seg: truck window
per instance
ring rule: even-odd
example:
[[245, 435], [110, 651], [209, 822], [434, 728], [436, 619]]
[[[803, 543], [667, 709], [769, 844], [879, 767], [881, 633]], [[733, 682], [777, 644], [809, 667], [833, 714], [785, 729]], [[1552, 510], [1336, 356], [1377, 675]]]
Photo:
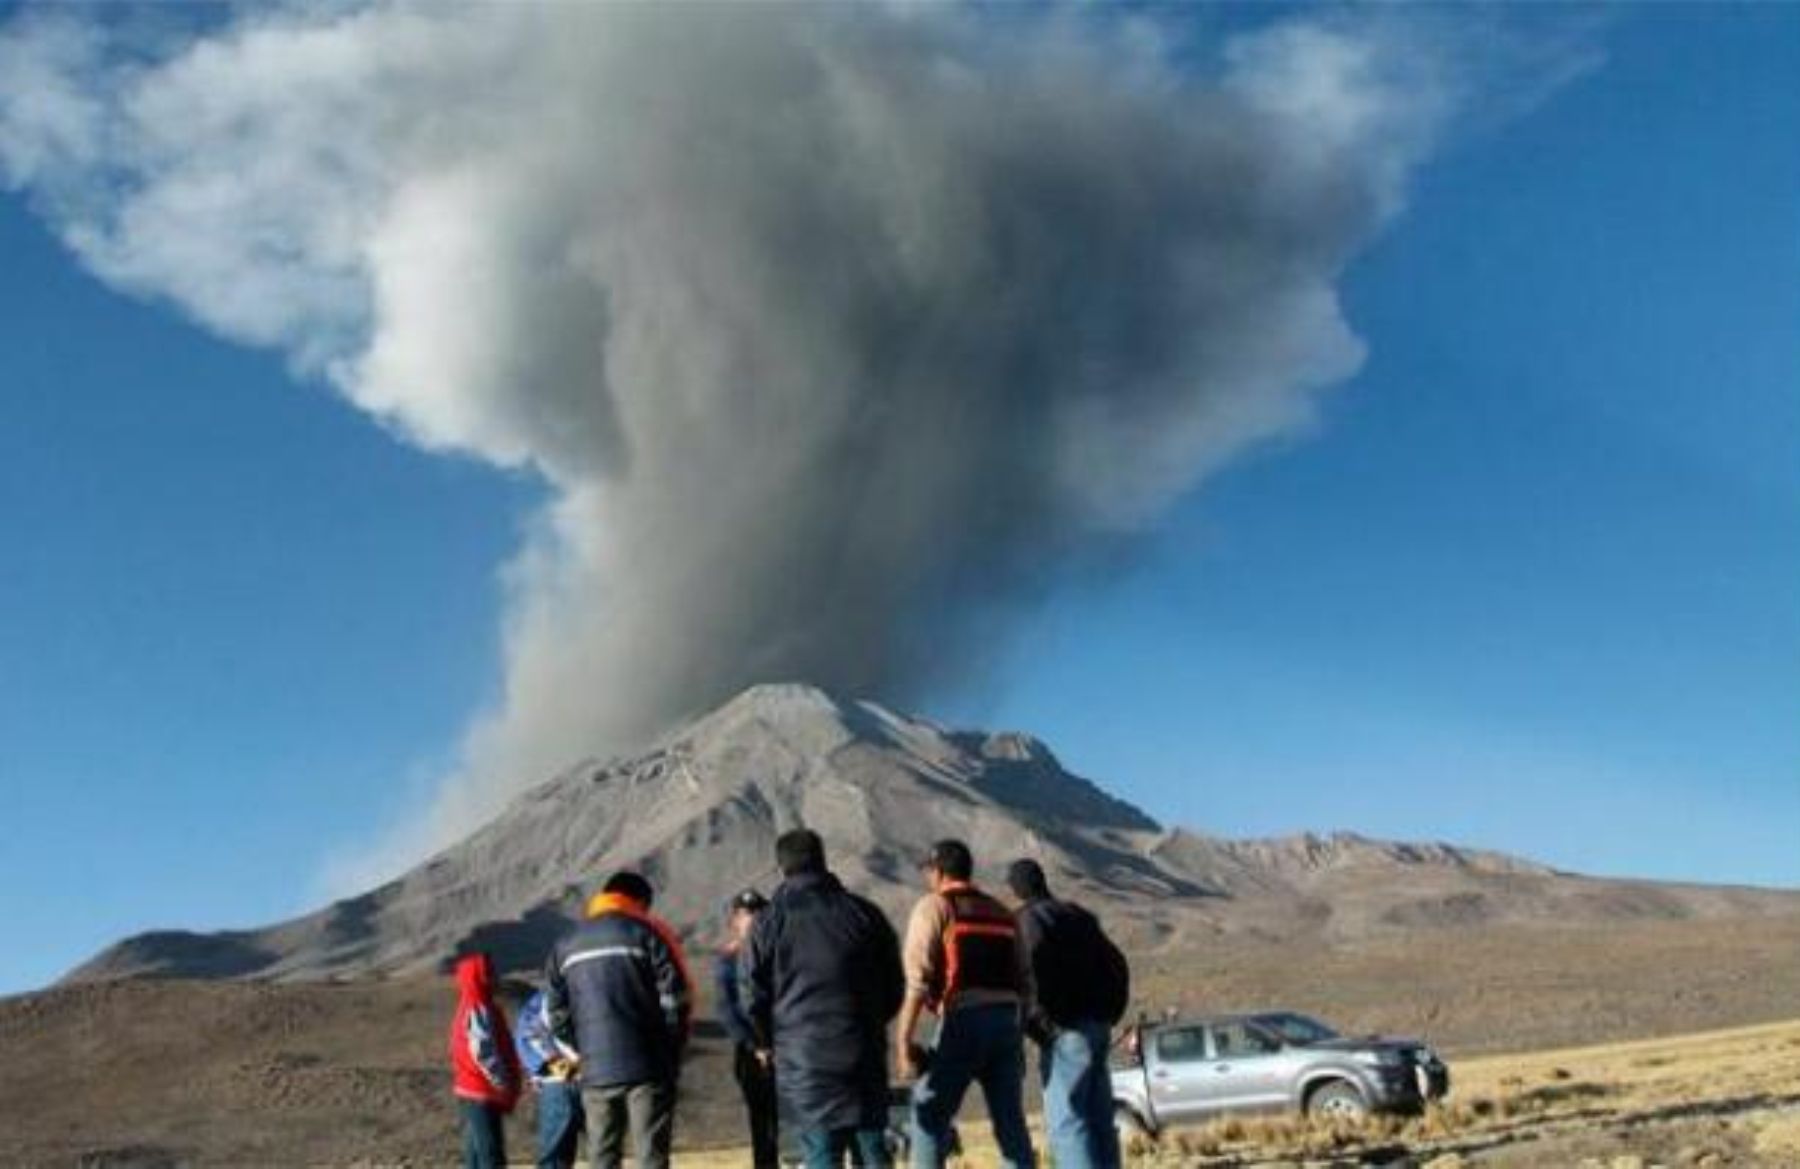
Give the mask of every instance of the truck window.
[[1212, 1026], [1212, 1034], [1216, 1059], [1240, 1058], [1271, 1053], [1279, 1049], [1278, 1043], [1260, 1031], [1242, 1022], [1233, 1022]]
[[1184, 1027], [1164, 1030], [1157, 1035], [1157, 1052], [1160, 1059], [1166, 1062], [1189, 1062], [1200, 1061], [1206, 1059], [1204, 1036], [1204, 1030], [1199, 1027]]

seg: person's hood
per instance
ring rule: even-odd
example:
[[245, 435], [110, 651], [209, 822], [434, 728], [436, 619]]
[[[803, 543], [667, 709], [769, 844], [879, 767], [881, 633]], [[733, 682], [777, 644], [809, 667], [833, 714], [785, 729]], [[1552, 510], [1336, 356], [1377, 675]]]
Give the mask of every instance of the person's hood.
[[455, 968], [455, 975], [459, 991], [463, 996], [484, 1000], [490, 998], [493, 987], [493, 971], [489, 957], [485, 954], [471, 954], [458, 959]]
[[641, 917], [647, 914], [648, 907], [636, 899], [623, 894], [602, 892], [594, 895], [586, 905], [586, 917], [590, 919], [599, 917], [608, 913], [621, 913]]

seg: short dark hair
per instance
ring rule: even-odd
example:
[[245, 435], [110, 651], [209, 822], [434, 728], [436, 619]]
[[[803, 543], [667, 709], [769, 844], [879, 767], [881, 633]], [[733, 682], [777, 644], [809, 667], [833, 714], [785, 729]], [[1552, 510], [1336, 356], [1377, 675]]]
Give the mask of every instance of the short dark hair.
[[825, 853], [823, 841], [817, 832], [799, 827], [781, 835], [776, 842], [776, 861], [783, 875], [788, 877], [809, 873], [825, 872]]
[[965, 842], [954, 839], [944, 839], [933, 844], [921, 867], [934, 869], [943, 876], [952, 880], [965, 881], [971, 879], [974, 867], [971, 851]]
[[755, 914], [760, 912], [768, 906], [768, 899], [758, 890], [752, 887], [742, 890], [731, 899], [730, 908], [733, 913], [739, 911]]
[[630, 870], [622, 870], [615, 873], [607, 879], [602, 888], [602, 893], [622, 895], [638, 902], [646, 908], [652, 906], [654, 894], [652, 887], [647, 879], [640, 873]]
[[1012, 862], [1007, 871], [1007, 883], [1012, 892], [1022, 900], [1031, 900], [1049, 897], [1049, 889], [1043, 868], [1035, 859], [1021, 858]]

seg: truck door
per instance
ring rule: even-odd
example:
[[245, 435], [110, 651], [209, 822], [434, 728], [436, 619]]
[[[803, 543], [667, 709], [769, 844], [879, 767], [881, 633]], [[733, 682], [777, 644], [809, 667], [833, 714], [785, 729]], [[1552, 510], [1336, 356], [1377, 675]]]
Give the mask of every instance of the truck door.
[[1150, 1102], [1159, 1125], [1178, 1123], [1193, 1119], [1204, 1112], [1201, 1092], [1208, 1070], [1205, 1027], [1196, 1024], [1161, 1028], [1152, 1033], [1153, 1051], [1146, 1053], [1146, 1069]]
[[1287, 1061], [1282, 1056], [1279, 1041], [1242, 1021], [1225, 1021], [1209, 1025], [1210, 1055], [1206, 1090], [1202, 1094], [1208, 1110], [1235, 1111], [1281, 1110], [1289, 1104]]

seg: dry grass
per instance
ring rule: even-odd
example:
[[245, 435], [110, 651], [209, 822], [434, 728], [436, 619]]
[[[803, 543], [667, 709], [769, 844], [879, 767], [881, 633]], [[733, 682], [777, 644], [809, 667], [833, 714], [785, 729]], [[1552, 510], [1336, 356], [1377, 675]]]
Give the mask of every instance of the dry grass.
[[1800, 1021], [1655, 1040], [1454, 1061], [1455, 1092], [1451, 1100], [1411, 1119], [1377, 1118], [1362, 1126], [1308, 1122], [1304, 1118], [1230, 1119], [1171, 1134], [1135, 1149], [1136, 1165], [1248, 1165], [1406, 1153], [1440, 1169], [1472, 1163], [1556, 1164], [1606, 1166], [1636, 1163], [1700, 1167], [1736, 1165], [1800, 1166]]
[[[1800, 1166], [1800, 1021], [1672, 1038], [1453, 1061], [1453, 1099], [1414, 1118], [1374, 1118], [1363, 1124], [1314, 1122], [1298, 1117], [1234, 1117], [1131, 1144], [1129, 1162], [1141, 1168], [1275, 1165], [1303, 1163], [1350, 1164], [1407, 1155], [1426, 1169], [1454, 1169], [1476, 1165], [1567, 1166], [1571, 1169], [1620, 1169], [1658, 1165], [1681, 1169], [1722, 1169], [1729, 1166]], [[970, 1149], [958, 1169], [986, 1169], [999, 1163], [983, 1132], [964, 1128]], [[679, 1157], [683, 1169], [726, 1169], [744, 1164], [740, 1151]]]

